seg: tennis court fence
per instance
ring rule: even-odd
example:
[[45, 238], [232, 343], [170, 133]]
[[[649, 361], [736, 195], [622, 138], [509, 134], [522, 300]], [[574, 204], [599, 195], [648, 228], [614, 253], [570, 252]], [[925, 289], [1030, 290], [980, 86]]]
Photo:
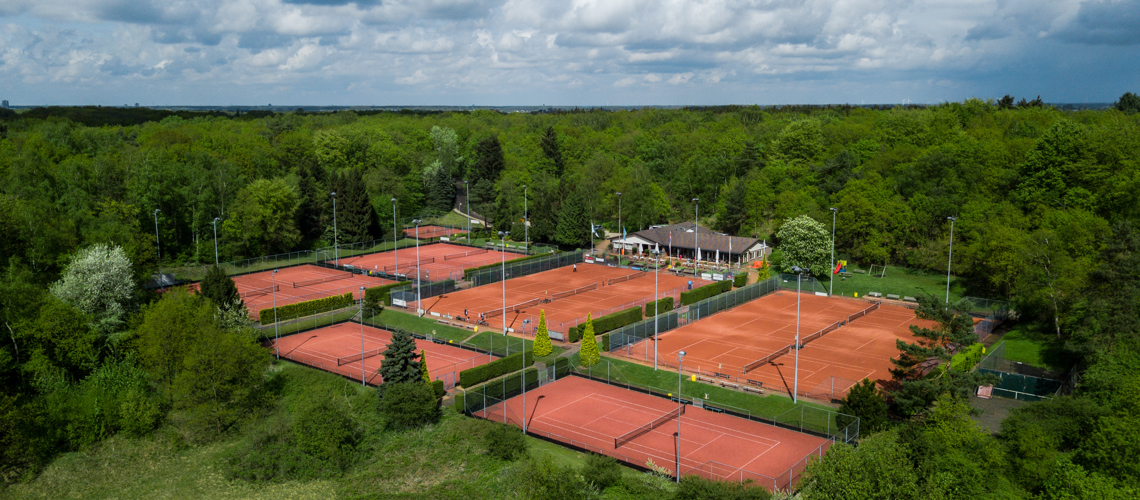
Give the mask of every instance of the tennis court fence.
[[999, 382], [993, 386], [993, 394], [1004, 398], [1031, 401], [1038, 401], [1044, 399], [1049, 399], [1060, 393], [1066, 383], [1065, 375], [1005, 358], [1005, 341], [990, 349], [986, 356], [974, 369], [980, 373], [995, 375]]
[[492, 267], [473, 272], [466, 277], [475, 287], [493, 283], [497, 283], [505, 279], [530, 275], [583, 262], [584, 249], [576, 251], [555, 253], [542, 257], [533, 258], [520, 262], [514, 263], [508, 262], [503, 266]]
[[691, 305], [670, 311], [657, 316], [609, 332], [610, 352], [618, 352], [624, 349], [629, 353], [629, 347], [653, 335], [655, 320], [660, 334], [700, 319], [754, 300], [778, 290], [777, 278], [770, 279], [752, 284], [714, 296]]

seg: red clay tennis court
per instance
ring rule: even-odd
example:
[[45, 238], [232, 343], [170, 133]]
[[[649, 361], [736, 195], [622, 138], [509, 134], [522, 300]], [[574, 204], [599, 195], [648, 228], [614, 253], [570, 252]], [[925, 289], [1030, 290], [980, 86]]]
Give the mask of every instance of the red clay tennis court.
[[[461, 280], [465, 269], [502, 262], [505, 257], [507, 262], [526, 256], [518, 253], [499, 251], [445, 243], [435, 243], [419, 245], [419, 267], [424, 274], [421, 278], [426, 281], [437, 281], [445, 279]], [[414, 279], [417, 265], [417, 249], [415, 245], [393, 251], [389, 251], [339, 259], [339, 265], [350, 265], [358, 269], [370, 270], [390, 274], [406, 275]]]
[[[595, 318], [630, 307], [641, 306], [654, 299], [654, 274], [649, 272], [584, 263], [506, 280], [506, 319], [507, 327], [531, 336], [537, 327], [540, 310], [545, 310], [548, 329], [556, 334], [564, 334], [569, 328], [585, 321], [588, 312]], [[463, 318], [465, 309], [470, 322], [478, 323], [480, 314], [485, 314], [487, 327], [501, 329], [503, 325], [503, 283], [500, 282], [450, 293], [424, 301], [423, 307], [431, 313], [452, 318]], [[658, 276], [658, 297], [671, 296], [678, 302], [680, 293], [686, 290], [689, 279], [661, 272]], [[705, 280], [693, 279], [693, 289], [711, 282]]]
[[[418, 239], [427, 239], [450, 236], [456, 234], [465, 234], [467, 230], [431, 225], [426, 226], [419, 226], [418, 231]], [[404, 236], [417, 238], [417, 227], [403, 229]]]
[[[359, 381], [362, 374], [362, 362], [366, 384], [376, 385], [383, 381], [378, 372], [383, 358], [382, 353], [391, 341], [391, 332], [353, 322], [346, 322], [281, 338], [276, 345], [280, 347], [280, 356], [312, 367], [331, 372]], [[489, 355], [426, 340], [415, 339], [417, 350], [425, 350], [430, 377], [434, 380], [443, 380], [447, 389], [453, 387], [461, 371], [488, 363], [496, 358]], [[362, 351], [365, 357], [361, 361]]]
[[[683, 368], [687, 371], [791, 393], [794, 387], [795, 352], [796, 292], [779, 291], [660, 335], [658, 342], [658, 361], [675, 370], [677, 351], [686, 351]], [[930, 324], [916, 319], [914, 310], [851, 299], [800, 294], [800, 338], [806, 345], [800, 351], [798, 394], [841, 397], [851, 385], [862, 379], [889, 380], [890, 357], [898, 355], [895, 339], [913, 340], [908, 328], [910, 324]], [[648, 363], [653, 360], [653, 342], [649, 339], [611, 353]]]
[[[570, 445], [605, 454], [643, 468], [649, 460], [671, 472], [675, 470], [674, 434], [680, 421], [680, 460], [682, 473], [735, 481], [752, 480], [771, 489], [785, 489], [794, 484], [810, 457], [822, 455], [832, 445], [830, 440], [754, 421], [686, 405], [678, 420], [676, 402], [571, 375], [526, 393], [528, 432]], [[475, 413], [479, 417], [521, 426], [523, 410], [522, 396], [518, 396]]]
[[352, 292], [357, 300], [361, 299], [360, 286], [373, 287], [394, 283], [394, 281], [378, 278], [312, 265], [303, 265], [279, 269], [275, 279], [272, 270], [242, 275], [233, 277], [239, 293], [252, 317], [257, 319], [261, 310], [284, 305], [322, 298]]

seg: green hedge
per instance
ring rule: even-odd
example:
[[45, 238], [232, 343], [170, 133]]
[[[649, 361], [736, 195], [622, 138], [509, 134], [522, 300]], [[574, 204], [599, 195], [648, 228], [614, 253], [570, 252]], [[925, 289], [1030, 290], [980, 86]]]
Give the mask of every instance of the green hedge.
[[[458, 385], [469, 388], [477, 384], [524, 368], [523, 363], [523, 352], [518, 352], [492, 362], [465, 370], [460, 373], [460, 377]], [[526, 366], [531, 366], [534, 362], [534, 356], [532, 350], [526, 350]]]
[[568, 375], [570, 371], [570, 362], [568, 357], [560, 357], [556, 359], [554, 364], [555, 368], [555, 375], [558, 380]]
[[748, 272], [742, 272], [744, 273], [738, 274], [734, 277], [732, 281], [734, 286], [738, 288], [745, 286], [747, 284], [748, 276]]
[[446, 393], [444, 386], [444, 382], [441, 380], [434, 380], [431, 384], [436, 397], [439, 398], [443, 397]]
[[[493, 268], [501, 268], [503, 265], [502, 261], [497, 263], [494, 263], [472, 268], [468, 268], [464, 270], [464, 279], [469, 279], [470, 275], [483, 270]], [[533, 255], [510, 260], [506, 262], [512, 265], [534, 259], [551, 255], [549, 254], [536, 254], [538, 255]]]
[[667, 312], [673, 309], [674, 304], [673, 297], [666, 297], [657, 301], [652, 302], [645, 304], [644, 316], [647, 318], [656, 316], [659, 308], [661, 314]]
[[732, 289], [733, 281], [725, 280], [700, 287], [690, 291], [682, 292], [680, 296], [682, 305], [689, 305], [728, 291]]
[[[642, 309], [639, 307], [634, 307], [598, 318], [593, 319], [595, 335], [598, 336], [605, 332], [611, 331], [626, 325], [638, 322], [642, 319]], [[569, 329], [568, 335], [571, 343], [579, 341], [580, 337], [579, 325]]]
[[351, 306], [355, 303], [352, 293], [348, 292], [342, 295], [333, 296], [302, 302], [280, 306], [276, 308], [276, 316], [273, 308], [262, 309], [259, 313], [259, 320], [262, 325], [271, 324], [275, 321], [284, 321], [318, 313]]
[[607, 333], [600, 336], [599, 345], [602, 352], [610, 352], [610, 333]]
[[[514, 373], [503, 378], [501, 381], [497, 380], [486, 384], [481, 388], [468, 388], [455, 394], [453, 407], [458, 413], [463, 413], [465, 408], [465, 394], [471, 392], [473, 397], [481, 397], [482, 392], [485, 390], [488, 396], [498, 399], [502, 399], [503, 390], [512, 394], [520, 390], [521, 375], [525, 374], [526, 379], [530, 380], [532, 383], [537, 381], [538, 377], [538, 373], [536, 369], [532, 368], [528, 368], [524, 372]], [[567, 362], [564, 369], [568, 373], [570, 368]]]
[[398, 282], [376, 287], [368, 288], [365, 291], [365, 300], [369, 303], [379, 303], [387, 306], [391, 306], [391, 292], [393, 288], [407, 284], [403, 282]]

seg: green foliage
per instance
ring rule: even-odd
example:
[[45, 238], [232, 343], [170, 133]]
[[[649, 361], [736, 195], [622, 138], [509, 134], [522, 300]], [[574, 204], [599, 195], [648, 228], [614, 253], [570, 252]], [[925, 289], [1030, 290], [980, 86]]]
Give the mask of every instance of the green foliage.
[[773, 496], [765, 487], [750, 482], [742, 483], [710, 479], [706, 479], [697, 475], [683, 476], [673, 498], [675, 500], [767, 500]]
[[212, 266], [207, 272], [205, 276], [200, 283], [199, 293], [205, 297], [216, 307], [226, 309], [236, 305], [237, 309], [244, 309], [244, 305], [241, 300], [235, 283], [219, 266]]
[[49, 459], [56, 444], [52, 438], [49, 426], [49, 418], [41, 404], [29, 398], [0, 393], [0, 485], [6, 485], [13, 482], [30, 479]]
[[828, 267], [830, 255], [830, 234], [823, 225], [806, 215], [785, 220], [777, 234], [784, 257], [781, 263], [783, 269], [788, 270], [792, 265], [810, 269], [812, 274], [818, 276], [826, 276], [830, 274]]
[[573, 467], [560, 467], [552, 462], [549, 457], [530, 458], [530, 459], [517, 465], [517, 484], [513, 485], [511, 490], [522, 495], [526, 498], [537, 498], [553, 500], [568, 500], [590, 498], [594, 492], [590, 484], [579, 474], [577, 469]]
[[586, 457], [581, 473], [585, 480], [599, 490], [604, 490], [609, 487], [619, 484], [622, 479], [623, 468], [614, 458], [604, 455], [594, 453], [590, 453]]
[[420, 382], [404, 383], [392, 383], [384, 382], [387, 386], [379, 403], [379, 411], [386, 420], [387, 427], [397, 429], [408, 429], [436, 422], [440, 415], [440, 402], [431, 386]]
[[424, 382], [431, 385], [432, 381], [427, 365], [426, 358], [426, 352], [421, 348], [420, 355], [420, 368], [421, 376]]
[[294, 480], [307, 480], [337, 477], [347, 470], [355, 458], [363, 435], [344, 401], [322, 396], [317, 396], [303, 405], [291, 425], [273, 422], [257, 430], [249, 441], [226, 457], [226, 475], [231, 479], [259, 482], [276, 482]]
[[526, 454], [528, 446], [525, 436], [519, 428], [506, 424], [493, 424], [484, 436], [484, 445], [490, 455], [505, 461], [514, 461]]
[[733, 282], [733, 286], [738, 288], [747, 285], [748, 275], [746, 272], [742, 272], [734, 276], [732, 282]]
[[1130, 114], [1140, 112], [1140, 96], [1131, 92], [1126, 92], [1114, 103], [1114, 107], [1118, 110]]
[[[460, 372], [458, 384], [464, 387], [470, 388], [477, 384], [500, 376], [504, 374], [514, 372], [532, 365], [535, 359], [535, 353], [527, 351], [520, 351], [486, 364], [474, 367]], [[524, 357], [526, 362], [524, 367]]]
[[301, 239], [301, 234], [296, 225], [296, 211], [299, 205], [298, 193], [283, 179], [259, 179], [244, 187], [237, 195], [229, 216], [222, 225], [227, 236], [240, 243], [246, 253], [256, 255], [266, 255], [291, 250]]
[[673, 297], [669, 296], [646, 304], [644, 310], [644, 316], [647, 318], [655, 316], [659, 314], [673, 310]]
[[342, 172], [331, 185], [332, 192], [337, 192], [336, 203], [336, 237], [339, 242], [345, 244], [372, 241], [381, 233], [376, 215], [365, 189], [362, 173], [359, 169], [352, 168]]
[[731, 290], [733, 285], [732, 280], [723, 280], [725, 281], [716, 282], [687, 291], [681, 293], [680, 298], [682, 305], [690, 305]]
[[599, 348], [595, 336], [593, 322], [588, 313], [585, 326], [582, 330], [582, 337], [580, 351], [580, 361], [583, 367], [588, 367], [592, 366], [600, 361], [600, 357]]
[[351, 291], [344, 294], [279, 306], [276, 309], [276, 315], [273, 307], [259, 310], [259, 320], [262, 325], [269, 325], [275, 322], [288, 320], [328, 311], [352, 306], [355, 302]]
[[985, 356], [985, 344], [978, 343], [970, 346], [955, 354], [951, 358], [949, 367], [954, 370], [961, 372], [970, 372]]
[[87, 315], [92, 327], [104, 333], [116, 331], [122, 326], [124, 317], [133, 298], [135, 288], [132, 264], [122, 247], [99, 244], [81, 250], [68, 264], [60, 280], [51, 286], [51, 293], [61, 300]]
[[1027, 489], [1034, 489], [1055, 473], [1055, 462], [1064, 455], [1078, 449], [1097, 425], [1099, 419], [1108, 414], [1108, 410], [1086, 399], [1064, 396], [1012, 409], [1010, 414], [1001, 424], [1000, 440], [1005, 446], [1010, 479], [1020, 484]]
[[558, 221], [553, 240], [560, 244], [573, 247], [586, 247], [590, 240], [590, 220], [586, 206], [581, 194], [576, 189], [570, 191], [567, 195], [558, 214]]
[[406, 283], [400, 282], [396, 282], [376, 287], [366, 288], [365, 293], [365, 310], [379, 310], [386, 306], [391, 306], [391, 294], [392, 290], [398, 287], [406, 286]]
[[[860, 423], [859, 427], [860, 435], [864, 436], [885, 429], [888, 423], [888, 406], [883, 393], [878, 388], [875, 382], [865, 377], [863, 380], [851, 387], [847, 394], [842, 401], [839, 412], [859, 418]], [[845, 428], [850, 422], [848, 417], [836, 417], [836, 424]]]
[[895, 430], [872, 435], [862, 440], [858, 449], [844, 444], [835, 444], [828, 451], [824, 459], [810, 462], [801, 480], [802, 494], [805, 500], [887, 499], [894, 500], [929, 498], [919, 488], [919, 476], [909, 460], [907, 448]]
[[539, 357], [548, 355], [552, 352], [553, 348], [545, 318], [545, 311], [540, 309], [540, 316], [533, 346], [534, 355]]
[[[603, 316], [591, 322], [593, 330], [598, 333], [611, 331], [642, 320], [642, 309], [638, 307], [633, 307]], [[574, 342], [583, 337], [584, 325], [580, 325], [570, 328], [570, 334], [571, 342]]]
[[1053, 466], [1053, 471], [1043, 483], [1042, 492], [1037, 498], [1043, 500], [1124, 500], [1128, 498], [1136, 498], [1138, 493], [1135, 489], [1128, 487], [1119, 487], [1115, 485], [1111, 478], [1087, 471], [1065, 458], [1060, 458]]
[[383, 353], [383, 358], [379, 372], [383, 380], [377, 390], [382, 400], [385, 398], [386, 392], [392, 386], [403, 384], [423, 384], [422, 360], [416, 352], [415, 338], [407, 331], [398, 329], [392, 333], [391, 341]]

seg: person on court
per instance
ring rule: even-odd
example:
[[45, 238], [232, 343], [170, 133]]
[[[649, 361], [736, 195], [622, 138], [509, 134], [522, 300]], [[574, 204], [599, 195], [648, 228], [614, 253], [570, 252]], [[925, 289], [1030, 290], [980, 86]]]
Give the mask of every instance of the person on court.
[[573, 271], [571, 272], [577, 272], [577, 268], [576, 264], [573, 264]]

